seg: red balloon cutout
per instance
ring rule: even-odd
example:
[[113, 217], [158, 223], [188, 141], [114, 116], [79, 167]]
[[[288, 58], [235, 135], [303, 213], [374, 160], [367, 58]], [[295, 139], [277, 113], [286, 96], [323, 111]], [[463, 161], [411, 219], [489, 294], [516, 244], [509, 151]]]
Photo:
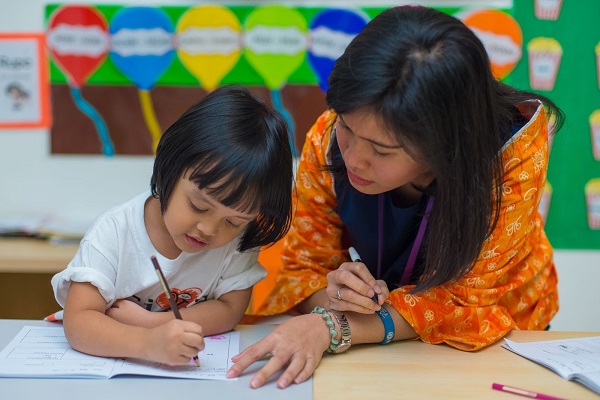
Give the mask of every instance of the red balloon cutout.
[[[101, 64], [107, 56], [109, 51], [108, 44], [108, 24], [103, 15], [93, 7], [85, 6], [69, 6], [59, 7], [50, 18], [48, 28], [49, 41], [48, 46], [51, 56], [68, 79], [70, 85], [80, 88]], [[59, 27], [69, 29], [65, 32], [61, 30], [61, 36], [53, 35], [53, 31]], [[63, 41], [68, 47], [68, 51], [61, 47], [57, 41]], [[85, 41], [92, 41], [91, 46]], [[95, 50], [90, 52], [90, 47]]]

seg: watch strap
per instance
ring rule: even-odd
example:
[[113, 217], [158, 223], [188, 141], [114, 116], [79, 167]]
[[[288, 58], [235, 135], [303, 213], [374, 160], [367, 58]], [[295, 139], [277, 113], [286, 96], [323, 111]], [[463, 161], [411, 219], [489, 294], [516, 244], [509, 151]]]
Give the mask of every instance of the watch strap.
[[341, 338], [339, 342], [338, 348], [336, 349], [335, 353], [339, 353], [344, 351], [348, 349], [351, 345], [351, 333], [348, 321], [344, 313], [336, 310], [328, 310], [334, 317], [340, 328], [341, 334]]

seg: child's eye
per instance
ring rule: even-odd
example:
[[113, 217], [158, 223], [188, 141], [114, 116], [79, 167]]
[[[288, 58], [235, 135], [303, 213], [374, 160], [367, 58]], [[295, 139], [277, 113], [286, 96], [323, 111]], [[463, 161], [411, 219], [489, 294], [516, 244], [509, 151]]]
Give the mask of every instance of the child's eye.
[[230, 221], [231, 220], [226, 220], [226, 223], [231, 227], [235, 229], [239, 228], [241, 225], [242, 224], [237, 224], [237, 225]]
[[190, 206], [193, 211], [199, 213], [203, 213], [208, 211], [207, 209], [203, 209], [199, 208], [196, 206], [191, 202], [190, 201]]

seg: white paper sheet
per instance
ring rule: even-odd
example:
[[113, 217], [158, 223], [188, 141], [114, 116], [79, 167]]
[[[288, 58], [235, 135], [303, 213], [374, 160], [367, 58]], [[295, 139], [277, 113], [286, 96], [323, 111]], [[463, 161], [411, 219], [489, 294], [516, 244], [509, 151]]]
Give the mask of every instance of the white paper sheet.
[[138, 375], [194, 379], [226, 380], [226, 372], [232, 364], [231, 357], [239, 352], [240, 335], [237, 331], [205, 337], [206, 348], [198, 354], [201, 364], [200, 368], [191, 362], [189, 366], [172, 367], [158, 363], [135, 359], [117, 359], [92, 356], [78, 352], [70, 347], [65, 337], [63, 327], [47, 327], [25, 326], [0, 353], [0, 377], [73, 378], [109, 378], [119, 375]]

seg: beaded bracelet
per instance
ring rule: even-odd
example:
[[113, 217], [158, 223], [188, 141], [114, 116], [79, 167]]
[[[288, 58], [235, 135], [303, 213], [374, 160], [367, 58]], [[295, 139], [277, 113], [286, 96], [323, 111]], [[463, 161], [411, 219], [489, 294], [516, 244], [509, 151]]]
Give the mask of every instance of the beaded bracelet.
[[339, 340], [337, 339], [338, 333], [335, 328], [335, 326], [328, 311], [320, 306], [315, 306], [311, 313], [317, 313], [321, 315], [329, 330], [331, 336], [331, 340], [329, 346], [326, 351], [331, 354], [335, 352], [335, 351], [339, 345]]
[[386, 344], [390, 343], [393, 339], [395, 335], [395, 328], [393, 320], [391, 316], [387, 310], [383, 307], [381, 307], [380, 310], [376, 311], [377, 314], [381, 319], [383, 323], [385, 332], [384, 339], [380, 344]]

